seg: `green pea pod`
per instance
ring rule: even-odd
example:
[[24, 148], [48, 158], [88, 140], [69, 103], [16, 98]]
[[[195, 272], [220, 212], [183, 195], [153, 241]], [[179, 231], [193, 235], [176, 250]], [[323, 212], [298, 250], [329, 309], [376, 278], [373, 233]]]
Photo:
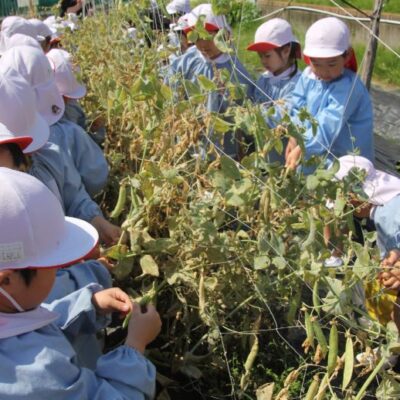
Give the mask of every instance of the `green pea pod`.
[[336, 366], [337, 362], [338, 350], [338, 332], [336, 324], [333, 324], [330, 331], [329, 344], [329, 350], [328, 359], [327, 372], [329, 376], [335, 371]]
[[307, 311], [305, 313], [305, 325], [307, 337], [308, 342], [311, 347], [314, 348], [314, 331], [312, 322], [311, 317]]
[[113, 210], [110, 214], [110, 218], [116, 218], [120, 215], [124, 208], [126, 201], [127, 196], [126, 191], [126, 186], [125, 184], [121, 184], [118, 197], [117, 202], [114, 209]]
[[352, 376], [353, 374], [354, 360], [354, 354], [353, 343], [351, 338], [349, 334], [346, 340], [345, 354], [344, 357], [344, 369], [343, 373], [342, 390], [345, 390], [348, 385], [351, 381]]
[[313, 286], [313, 294], [312, 292], [313, 305], [315, 310], [319, 315], [320, 306], [321, 306], [319, 294], [319, 281], [320, 280], [316, 279]]
[[328, 352], [328, 345], [326, 339], [326, 338], [318, 321], [314, 320], [312, 323], [313, 329], [315, 333], [315, 335], [319, 344], [320, 345], [323, 358], [325, 358]]
[[305, 400], [314, 400], [315, 397], [318, 392], [319, 385], [319, 381], [320, 381], [318, 376], [317, 374], [313, 376], [312, 382], [308, 389], [307, 393], [304, 399]]

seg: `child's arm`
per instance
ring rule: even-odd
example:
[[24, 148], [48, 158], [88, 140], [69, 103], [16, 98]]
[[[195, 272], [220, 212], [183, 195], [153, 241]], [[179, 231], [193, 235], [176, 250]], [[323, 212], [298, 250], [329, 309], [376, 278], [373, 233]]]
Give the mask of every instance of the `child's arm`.
[[112, 281], [111, 276], [107, 268], [101, 262], [94, 260], [90, 260], [88, 261], [82, 262], [66, 268], [62, 268], [57, 271], [56, 280], [50, 293], [45, 302], [50, 303], [84, 287], [91, 283], [97, 283], [106, 289], [112, 287]]

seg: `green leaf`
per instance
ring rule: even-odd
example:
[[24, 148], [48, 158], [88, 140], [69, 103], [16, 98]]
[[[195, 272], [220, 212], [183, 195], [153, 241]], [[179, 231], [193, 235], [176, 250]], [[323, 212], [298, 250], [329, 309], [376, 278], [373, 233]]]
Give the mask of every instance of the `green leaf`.
[[230, 45], [226, 38], [229, 37], [229, 33], [224, 29], [220, 29], [214, 38], [214, 43], [219, 50], [223, 53], [228, 54], [233, 54], [234, 52], [233, 48]]
[[258, 270], [262, 270], [268, 268], [270, 261], [269, 257], [265, 256], [259, 256], [254, 258], [254, 269]]
[[215, 82], [214, 82], [203, 75], [199, 75], [197, 78], [198, 81], [201, 88], [203, 88], [206, 92], [212, 91], [217, 89]]
[[317, 188], [319, 184], [319, 180], [317, 176], [313, 175], [308, 175], [306, 181], [306, 186], [309, 191], [313, 191]]
[[149, 275], [157, 277], [159, 276], [159, 269], [157, 264], [151, 255], [144, 255], [140, 260], [140, 265], [142, 269], [144, 275]]
[[224, 175], [225, 176], [230, 178], [234, 180], [240, 180], [241, 178], [240, 170], [237, 166], [236, 162], [230, 158], [226, 156], [222, 156], [220, 161], [221, 163], [221, 168]]
[[219, 117], [215, 117], [212, 121], [212, 126], [215, 132], [220, 133], [225, 133], [232, 129], [233, 129], [234, 125], [230, 123]]

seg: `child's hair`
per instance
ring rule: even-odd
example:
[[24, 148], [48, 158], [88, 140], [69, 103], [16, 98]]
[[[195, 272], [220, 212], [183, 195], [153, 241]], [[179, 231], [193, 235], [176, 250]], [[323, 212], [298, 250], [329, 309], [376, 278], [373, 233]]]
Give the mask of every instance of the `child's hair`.
[[290, 74], [290, 78], [291, 78], [296, 75], [296, 74], [298, 70], [298, 62], [297, 64], [298, 55], [301, 50], [300, 51], [300, 46], [298, 43], [294, 42], [290, 42], [278, 48], [274, 49], [281, 58], [281, 55], [282, 51], [290, 46], [290, 51], [288, 61], [290, 66], [294, 65], [295, 67], [294, 71]]
[[26, 157], [19, 146], [17, 144], [13, 143], [8, 143], [4, 144], [0, 144], [0, 147], [5, 146], [11, 154], [14, 164], [18, 169], [22, 167], [27, 166], [28, 163]]
[[18, 269], [14, 270], [17, 271], [21, 276], [26, 286], [29, 286], [32, 281], [32, 279], [36, 276], [37, 272], [37, 269]]

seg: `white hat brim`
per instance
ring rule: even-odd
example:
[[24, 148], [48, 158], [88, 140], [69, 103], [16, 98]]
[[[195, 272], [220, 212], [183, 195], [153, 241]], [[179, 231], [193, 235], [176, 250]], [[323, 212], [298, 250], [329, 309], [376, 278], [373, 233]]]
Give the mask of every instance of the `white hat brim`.
[[30, 260], [24, 260], [25, 267], [45, 268], [56, 267], [63, 267], [77, 263], [84, 259], [93, 249], [96, 245], [98, 240], [98, 234], [95, 228], [87, 222], [76, 218], [69, 217], [65, 217], [65, 228], [64, 237], [60, 239], [57, 247], [53, 249], [49, 249], [49, 253]]
[[63, 95], [66, 97], [74, 99], [78, 99], [82, 98], [86, 95], [87, 91], [85, 86], [83, 85], [78, 85], [75, 90], [71, 91], [73, 92], [64, 93]]
[[308, 57], [313, 58], [327, 58], [341, 56], [347, 50], [337, 49], [322, 48], [312, 47], [307, 47], [303, 49], [303, 54]]
[[32, 137], [33, 139], [32, 143], [27, 147], [22, 151], [27, 154], [32, 153], [40, 149], [49, 139], [50, 131], [48, 123], [43, 119], [39, 113], [36, 113], [35, 121], [30, 128], [29, 131], [24, 133], [25, 134]]
[[[40, 114], [45, 120], [49, 126], [53, 125], [61, 119], [63, 115], [65, 110], [65, 106], [64, 101], [56, 86], [54, 81], [52, 80], [43, 85], [41, 85], [35, 88], [36, 93], [37, 97], [37, 102], [38, 110]], [[55, 106], [57, 108], [57, 112], [52, 111]]]

